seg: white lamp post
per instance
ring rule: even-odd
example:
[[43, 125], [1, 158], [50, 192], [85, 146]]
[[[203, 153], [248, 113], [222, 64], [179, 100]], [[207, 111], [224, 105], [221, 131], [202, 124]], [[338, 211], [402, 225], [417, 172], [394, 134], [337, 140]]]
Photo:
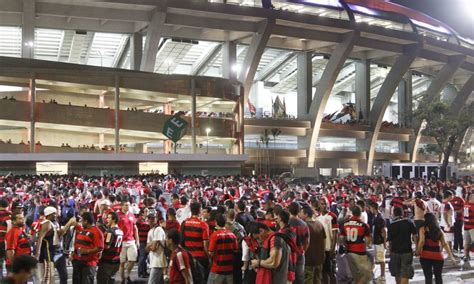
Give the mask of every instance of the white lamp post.
[[207, 140], [206, 147], [206, 154], [208, 154], [209, 144], [209, 134], [211, 131], [211, 130], [209, 127], [205, 129], [206, 133], [206, 142]]

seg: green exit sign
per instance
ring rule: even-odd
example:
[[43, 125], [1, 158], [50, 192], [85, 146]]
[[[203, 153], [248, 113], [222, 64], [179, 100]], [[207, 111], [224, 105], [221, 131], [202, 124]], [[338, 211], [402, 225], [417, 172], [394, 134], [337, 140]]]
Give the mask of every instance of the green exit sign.
[[173, 142], [177, 142], [178, 141], [185, 135], [188, 123], [185, 120], [178, 116], [174, 116], [165, 122], [162, 133], [169, 139], [173, 141]]

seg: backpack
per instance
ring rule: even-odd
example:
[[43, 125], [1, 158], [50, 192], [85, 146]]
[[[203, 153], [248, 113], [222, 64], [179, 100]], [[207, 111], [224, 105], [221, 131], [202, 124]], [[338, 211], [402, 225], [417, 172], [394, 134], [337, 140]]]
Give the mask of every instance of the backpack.
[[201, 272], [204, 271], [204, 267], [196, 260], [194, 258], [191, 253], [186, 250], [182, 248], [180, 248], [180, 252], [185, 253], [188, 255], [190, 266], [191, 273], [192, 275], [193, 283], [198, 284], [202, 282], [204, 278], [204, 277]]

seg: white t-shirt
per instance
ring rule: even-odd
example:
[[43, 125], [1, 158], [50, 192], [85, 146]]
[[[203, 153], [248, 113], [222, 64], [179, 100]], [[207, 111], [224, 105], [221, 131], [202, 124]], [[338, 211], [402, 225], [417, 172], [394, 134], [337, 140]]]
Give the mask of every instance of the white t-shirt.
[[428, 212], [434, 213], [433, 214], [436, 216], [438, 220], [440, 220], [440, 216], [441, 204], [438, 200], [434, 198], [430, 198], [426, 203], [427, 203]]
[[333, 236], [332, 230], [333, 232], [332, 225], [332, 216], [328, 214], [324, 215], [321, 215], [316, 218], [316, 220], [320, 222], [323, 226], [326, 235], [325, 242], [325, 251], [331, 251], [331, 248]]
[[191, 217], [191, 213], [190, 208], [191, 207], [187, 206], [183, 208], [179, 208], [176, 212], [176, 218], [179, 223], [182, 224], [182, 222]]
[[366, 211], [362, 211], [364, 212], [361, 212], [360, 220], [364, 223], [367, 224], [368, 222], [368, 215]]
[[149, 255], [150, 259], [150, 267], [153, 268], [162, 268], [167, 267], [167, 263], [166, 258], [164, 252], [163, 245], [165, 244], [166, 236], [164, 230], [159, 226], [157, 226], [153, 228], [148, 232], [147, 243], [149, 243], [153, 241], [160, 241], [162, 245], [158, 245], [158, 247], [156, 251], [152, 252], [151, 251]]

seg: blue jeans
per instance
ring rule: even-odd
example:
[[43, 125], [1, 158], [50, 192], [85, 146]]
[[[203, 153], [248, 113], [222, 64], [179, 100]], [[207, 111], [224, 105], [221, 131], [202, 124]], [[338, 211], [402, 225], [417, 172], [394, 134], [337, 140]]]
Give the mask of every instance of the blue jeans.
[[148, 252], [145, 251], [146, 243], [147, 242], [140, 242], [138, 257], [138, 274], [140, 275], [144, 275], [148, 273], [147, 270], [147, 264]]

